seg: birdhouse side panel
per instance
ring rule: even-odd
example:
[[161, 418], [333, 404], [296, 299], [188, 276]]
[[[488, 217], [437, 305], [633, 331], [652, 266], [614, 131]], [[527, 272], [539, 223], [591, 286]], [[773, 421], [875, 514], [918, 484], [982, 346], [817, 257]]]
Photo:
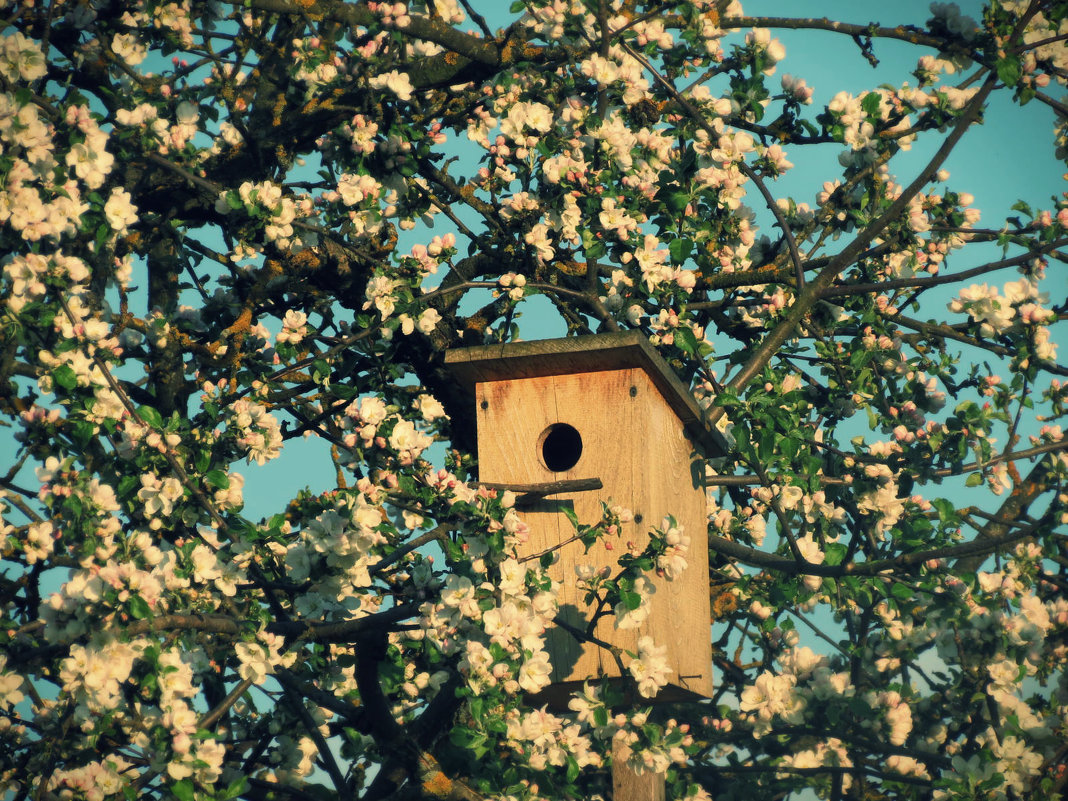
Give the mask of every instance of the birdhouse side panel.
[[[608, 566], [614, 576], [619, 572], [618, 556], [629, 551], [639, 553], [648, 545], [651, 529], [660, 527], [670, 514], [690, 541], [689, 550], [664, 564], [666, 568], [647, 575], [656, 589], [650, 601], [648, 617], [636, 628], [618, 628], [616, 617], [601, 619], [595, 632], [597, 638], [635, 654], [640, 637], [648, 636], [666, 651], [666, 660], [672, 672], [666, 698], [675, 699], [693, 694], [711, 695], [711, 640], [707, 556], [707, 523], [703, 466], [678, 416], [643, 369], [620, 371], [606, 393], [605, 412], [590, 431], [605, 445], [591, 454], [585, 468], [603, 480], [604, 490], [575, 496], [575, 507], [582, 522], [594, 522], [601, 514], [599, 498], [608, 498], [633, 512], [634, 520], [622, 526], [617, 537], [600, 540], [584, 558], [591, 564]], [[599, 674], [617, 676], [618, 667], [612, 654], [603, 648], [594, 650]], [[685, 559], [685, 569], [678, 571], [679, 559]]]
[[640, 632], [651, 637], [656, 644], [667, 648], [668, 661], [674, 672], [671, 683], [683, 690], [708, 697], [712, 692], [710, 612], [706, 497], [703, 476], [703, 465], [676, 415], [659, 394], [644, 395], [644, 412], [646, 437], [640, 496], [645, 500], [641, 511], [647, 530], [664, 527], [665, 518], [669, 515], [675, 520], [679, 533], [679, 547], [689, 541], [685, 549], [665, 554], [654, 579], [656, 589], [652, 612]]

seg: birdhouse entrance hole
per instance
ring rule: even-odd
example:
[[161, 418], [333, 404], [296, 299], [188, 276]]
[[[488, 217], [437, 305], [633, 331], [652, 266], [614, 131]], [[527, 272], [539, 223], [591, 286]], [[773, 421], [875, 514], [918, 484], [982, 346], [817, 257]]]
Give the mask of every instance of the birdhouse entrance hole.
[[538, 440], [538, 451], [542, 462], [547, 469], [553, 472], [564, 472], [575, 466], [581, 457], [583, 444], [579, 433], [573, 426], [563, 423], [554, 423], [544, 430]]

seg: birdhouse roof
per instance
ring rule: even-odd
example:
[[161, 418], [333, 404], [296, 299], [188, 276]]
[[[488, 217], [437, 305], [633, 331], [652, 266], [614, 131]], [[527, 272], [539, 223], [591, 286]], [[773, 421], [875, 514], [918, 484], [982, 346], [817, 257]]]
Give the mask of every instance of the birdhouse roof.
[[730, 449], [730, 440], [725, 434], [705, 424], [702, 411], [687, 388], [639, 330], [625, 331], [584, 336], [481, 346], [448, 350], [445, 355], [445, 364], [470, 393], [478, 383], [637, 368], [645, 372], [683, 424], [691, 439], [710, 457], [722, 456]]

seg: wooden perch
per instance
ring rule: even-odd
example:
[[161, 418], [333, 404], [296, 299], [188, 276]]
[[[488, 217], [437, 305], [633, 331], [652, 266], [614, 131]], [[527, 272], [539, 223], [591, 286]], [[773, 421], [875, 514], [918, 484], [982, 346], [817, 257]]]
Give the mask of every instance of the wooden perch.
[[536, 483], [513, 483], [479, 482], [478, 486], [501, 491], [511, 491], [517, 493], [516, 506], [527, 506], [540, 500], [547, 496], [563, 493], [598, 490], [603, 488], [603, 483], [598, 477], [587, 479], [570, 479]]

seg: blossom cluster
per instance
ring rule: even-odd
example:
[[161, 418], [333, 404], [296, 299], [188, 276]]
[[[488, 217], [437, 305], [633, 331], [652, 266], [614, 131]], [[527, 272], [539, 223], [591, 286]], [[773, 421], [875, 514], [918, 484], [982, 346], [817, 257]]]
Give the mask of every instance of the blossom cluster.
[[[300, 5], [302, 9], [174, 0], [118, 8], [67, 1], [8, 3], [0, 39], [0, 414], [5, 420], [0, 496], [0, 793], [72, 799], [435, 795], [516, 799], [605, 797], [611, 769], [658, 775], [678, 798], [879, 795], [896, 801], [1053, 798], [1063, 781], [1068, 702], [1064, 557], [1068, 464], [1063, 432], [1068, 396], [1056, 345], [1066, 309], [1056, 270], [1068, 237], [1068, 197], [992, 210], [973, 175], [950, 175], [942, 161], [958, 140], [982, 134], [983, 108], [1000, 95], [1045, 113], [1063, 158], [1066, 19], [1050, 4], [1004, 1], [976, 14], [939, 2], [920, 26], [763, 19], [755, 29], [739, 3], [528, 0], [484, 18], [459, 0]], [[442, 350], [540, 335], [550, 313], [571, 334], [637, 329], [698, 400], [660, 411], [721, 432], [726, 453], [697, 453], [680, 473], [706, 504], [709, 550], [701, 521], [652, 514], [641, 493], [661, 476], [636, 471], [595, 520], [574, 519], [568, 542], [533, 552], [535, 516], [572, 511], [565, 496], [485, 481], [475, 443], [509, 432], [476, 430], [470, 399], [443, 365]], [[911, 78], [880, 73], [878, 88], [813, 86], [793, 72], [789, 27], [817, 27], [875, 65], [888, 38], [922, 43]], [[634, 705], [677, 699], [689, 679], [667, 656], [673, 632], [653, 628], [706, 560], [710, 573], [712, 698], [647, 709]], [[575, 646], [594, 650], [617, 670], [559, 684]], [[819, 149], [839, 157], [812, 186], [795, 166]], [[632, 431], [587, 447], [632, 448]], [[564, 573], [563, 547], [590, 554]]]

